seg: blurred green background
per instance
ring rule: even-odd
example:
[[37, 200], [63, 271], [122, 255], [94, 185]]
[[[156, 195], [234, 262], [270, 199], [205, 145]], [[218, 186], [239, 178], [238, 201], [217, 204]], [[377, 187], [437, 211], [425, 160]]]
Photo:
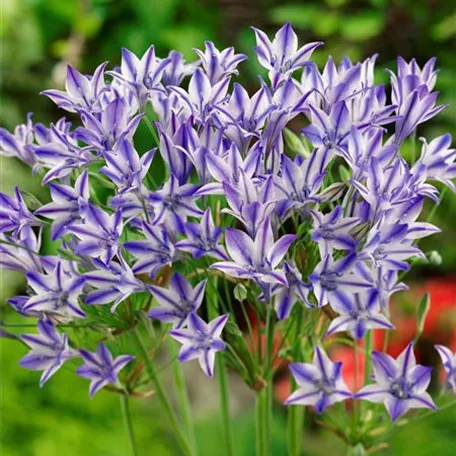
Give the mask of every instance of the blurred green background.
[[[240, 0], [2, 0], [0, 25], [1, 57], [0, 124], [11, 130], [31, 111], [34, 121], [48, 123], [60, 115], [49, 100], [37, 95], [41, 90], [63, 86], [66, 63], [76, 65], [81, 71], [90, 72], [101, 62], [108, 60], [112, 66], [120, 64], [120, 47], [126, 47], [141, 55], [153, 42], [159, 56], [164, 56], [172, 49], [180, 50], [190, 61], [195, 58], [191, 48], [204, 47], [204, 40], [213, 40], [219, 48], [233, 44], [238, 51], [251, 55], [255, 37], [249, 27], [253, 25], [272, 33], [285, 22], [291, 21], [302, 42], [322, 39], [326, 44], [314, 54], [315, 61], [322, 66], [329, 54], [337, 61], [347, 54], [354, 61], [379, 53], [377, 80], [387, 82], [387, 75], [383, 68], [395, 69], [395, 57], [400, 54], [407, 59], [415, 57], [421, 65], [432, 56], [438, 57], [440, 102], [452, 105], [417, 134], [430, 138], [448, 131], [456, 136], [456, 2], [447, 0], [320, 0], [308, 1]], [[13, 341], [1, 339], [0, 358], [1, 456], [107, 455], [112, 456], [128, 454], [128, 444], [124, 433], [117, 396], [102, 391], [93, 401], [88, 399], [86, 382], [64, 369], [41, 390], [38, 386], [38, 375], [19, 368], [17, 364], [25, 349]], [[401, 455], [453, 455], [456, 447], [456, 412], [453, 408], [393, 433], [391, 447], [382, 454]], [[448, 192], [435, 215], [434, 221], [444, 232], [423, 244], [424, 251], [438, 250], [443, 259], [441, 267], [418, 267], [415, 279], [432, 275], [446, 276], [452, 281], [456, 263], [455, 223], [456, 197]], [[152, 399], [133, 403], [136, 431], [142, 454], [162, 456], [178, 454], [164, 428], [163, 418]], [[0, 159], [0, 190], [8, 192], [18, 183], [25, 190], [47, 198], [37, 179], [32, 179], [28, 168], [13, 160]], [[216, 456], [221, 439], [216, 410], [199, 412], [197, 426], [202, 456]], [[236, 418], [237, 455], [254, 455], [253, 424], [249, 414], [241, 411]], [[5, 304], [5, 299], [21, 291], [23, 281], [20, 275], [1, 273], [0, 308], [2, 320], [17, 321]], [[305, 450], [306, 455], [343, 454], [334, 438], [324, 433], [311, 431]], [[274, 428], [274, 456], [285, 455], [285, 419], [278, 410]], [[252, 60], [241, 64], [242, 81], [247, 87], [254, 88], [261, 68]], [[138, 149], [148, 149], [148, 138], [139, 132]]]

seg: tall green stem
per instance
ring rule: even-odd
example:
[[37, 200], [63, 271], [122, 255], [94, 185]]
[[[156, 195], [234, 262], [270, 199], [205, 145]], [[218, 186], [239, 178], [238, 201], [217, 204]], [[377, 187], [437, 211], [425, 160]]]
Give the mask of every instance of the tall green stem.
[[255, 413], [256, 421], [255, 425], [256, 433], [256, 456], [270, 456], [267, 452], [265, 421], [264, 419], [265, 415], [266, 401], [266, 387], [261, 390], [257, 392], [256, 396]]
[[[264, 353], [263, 354], [261, 335], [258, 342], [260, 348], [260, 352], [259, 362], [261, 362], [261, 358], [264, 354], [263, 371], [263, 376], [266, 383], [264, 388], [257, 392], [256, 399], [256, 432], [257, 454], [260, 456], [270, 456], [270, 434], [272, 418], [273, 373], [272, 364], [273, 355], [272, 357], [273, 344], [274, 328], [272, 317], [271, 302], [267, 302], [266, 315], [266, 325], [265, 329], [266, 335], [266, 341]], [[261, 327], [257, 330], [260, 334]]]
[[226, 456], [234, 456], [234, 446], [230, 412], [229, 393], [228, 375], [223, 360], [223, 355], [225, 354], [220, 353], [217, 358], [216, 361], [217, 374], [219, 382], [220, 403], [222, 414], [225, 449]]
[[152, 363], [148, 356], [147, 351], [142, 341], [138, 328], [136, 328], [132, 333], [136, 347], [143, 361], [150, 379], [154, 386], [156, 394], [162, 405], [173, 432], [181, 448], [182, 452], [185, 456], [194, 456], [181, 429], [180, 425], [173, 410], [169, 400]]
[[[303, 424], [305, 413], [305, 407], [293, 405], [295, 406], [289, 406], [287, 410], [287, 435], [289, 456], [299, 456], [301, 453], [300, 446], [301, 448], [301, 440]], [[301, 337], [303, 322], [303, 311], [302, 307], [299, 307], [296, 316], [297, 323], [296, 326], [295, 339]], [[293, 359], [297, 362], [302, 361], [301, 345], [299, 341], [294, 348]], [[297, 385], [292, 377], [292, 390], [294, 390]]]
[[136, 456], [138, 455], [135, 442], [133, 427], [130, 410], [129, 403], [129, 398], [127, 394], [122, 394], [120, 398], [121, 402], [121, 408], [124, 421], [128, 436], [132, 456]]
[[[181, 363], [179, 362], [173, 362], [173, 374], [176, 394], [180, 409], [184, 427], [187, 435], [189, 445], [194, 454], [198, 455], [197, 444], [194, 427], [190, 402]], [[176, 345], [171, 339], [170, 348], [172, 356], [177, 356]]]
[[[234, 444], [230, 411], [229, 390], [228, 373], [223, 358], [225, 353], [219, 353], [216, 358], [216, 373], [219, 383], [219, 389], [220, 405], [222, 413], [222, 423], [225, 447], [225, 454], [228, 456], [234, 456]], [[213, 293], [208, 293], [207, 296], [210, 304], [208, 307], [208, 314], [211, 319], [218, 317], [218, 278], [213, 278]], [[228, 301], [228, 292], [226, 297]], [[242, 361], [240, 366], [243, 366]], [[231, 303], [229, 305], [231, 308]]]
[[[305, 407], [294, 405], [288, 407], [287, 416], [287, 429], [288, 451], [288, 456], [299, 456], [301, 453], [301, 436], [304, 417]], [[291, 384], [296, 385], [294, 381]]]

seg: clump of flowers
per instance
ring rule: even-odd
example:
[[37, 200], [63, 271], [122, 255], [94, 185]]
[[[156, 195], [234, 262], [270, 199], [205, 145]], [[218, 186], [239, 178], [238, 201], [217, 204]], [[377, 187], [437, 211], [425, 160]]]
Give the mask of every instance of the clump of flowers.
[[[404, 143], [415, 140], [417, 128], [446, 108], [436, 103], [434, 59], [422, 67], [399, 58], [397, 75], [391, 71], [391, 95], [374, 81], [375, 56], [354, 64], [347, 57], [337, 66], [330, 57], [322, 71], [310, 59], [319, 42], [300, 46], [291, 25], [286, 23], [271, 41], [265, 33], [255, 28], [257, 60], [268, 72], [253, 95], [234, 80], [245, 56], [207, 42], [204, 51], [196, 50], [198, 61], [189, 64], [175, 50], [163, 59], [156, 56], [153, 45], [140, 57], [123, 48], [121, 66], [108, 71], [105, 63], [88, 77], [69, 65], [65, 89], [42, 92], [66, 112], [76, 125], [63, 118], [47, 127], [29, 119], [12, 133], [0, 128], [1, 153], [26, 162], [49, 190], [51, 202], [29, 205], [18, 187], [12, 195], [0, 194], [0, 250], [2, 267], [23, 272], [27, 280], [27, 295], [11, 298], [9, 302], [23, 317], [37, 323], [38, 333], [15, 336], [31, 349], [20, 365], [41, 372], [41, 386], [65, 363], [74, 367], [75, 373], [90, 380], [90, 396], [103, 388], [119, 393], [123, 399], [149, 394], [149, 382], [162, 406], [182, 453], [195, 455], [188, 400], [179, 400], [180, 421], [161, 382], [156, 356], [168, 334], [181, 345], [176, 359], [181, 363], [197, 359], [207, 377], [219, 376], [226, 454], [234, 454], [228, 400], [227, 369], [240, 375], [257, 394], [257, 454], [268, 456], [273, 378], [282, 360], [289, 361], [295, 384], [289, 399], [289, 455], [301, 453], [304, 405], [322, 415], [318, 422], [342, 438], [349, 449], [376, 450], [394, 421], [416, 408], [437, 409], [428, 391], [430, 368], [415, 364], [412, 342], [396, 360], [382, 351], [372, 351], [374, 331], [394, 331], [389, 306], [391, 296], [406, 287], [401, 278], [413, 263], [426, 257], [418, 247], [419, 240], [440, 230], [420, 217], [426, 199], [439, 203], [438, 181], [454, 190], [452, 180], [456, 175], [456, 154], [449, 135], [422, 141], [421, 154], [408, 161], [401, 155]], [[341, 378], [342, 363], [330, 360], [334, 337], [366, 356], [364, 386], [352, 392]], [[448, 375], [447, 385], [455, 391], [455, 355], [448, 348], [437, 346]], [[140, 124], [150, 129], [150, 150], [137, 150], [134, 135]], [[44, 236], [55, 244], [54, 255], [41, 255], [40, 248]], [[418, 307], [418, 338], [428, 308], [422, 303]], [[303, 129], [293, 132], [288, 126], [292, 120]], [[260, 329], [252, 331], [252, 314]]]

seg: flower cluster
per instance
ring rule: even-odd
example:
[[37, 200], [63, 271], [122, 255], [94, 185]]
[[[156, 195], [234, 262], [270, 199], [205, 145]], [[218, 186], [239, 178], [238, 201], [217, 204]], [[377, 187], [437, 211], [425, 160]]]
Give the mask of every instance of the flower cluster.
[[[167, 58], [158, 58], [152, 45], [142, 57], [124, 49], [120, 66], [109, 71], [104, 63], [90, 77], [68, 66], [65, 90], [48, 90], [42, 93], [79, 121], [74, 127], [65, 117], [47, 127], [29, 119], [12, 133], [0, 128], [1, 153], [26, 162], [50, 190], [50, 202], [31, 208], [18, 187], [12, 196], [1, 194], [0, 225], [1, 266], [25, 272], [28, 294], [10, 299], [11, 305], [25, 317], [37, 317], [39, 334], [21, 336], [32, 351], [20, 362], [26, 367], [43, 371], [42, 384], [69, 358], [81, 357], [85, 363], [76, 373], [91, 380], [90, 395], [109, 383], [117, 383], [117, 373], [133, 358], [127, 355], [113, 359], [104, 343], [93, 353], [76, 346], [79, 340], [65, 333], [64, 326], [96, 321], [113, 335], [127, 333], [148, 316], [182, 345], [179, 362], [197, 358], [208, 377], [214, 374], [215, 353], [229, 347], [243, 361], [236, 334], [230, 289], [239, 285], [243, 295], [238, 301], [256, 311], [268, 328], [306, 317], [315, 322], [325, 319], [313, 335], [314, 364], [294, 362], [290, 369], [299, 387], [286, 402], [314, 405], [319, 413], [335, 402], [351, 398], [385, 403], [393, 420], [414, 407], [435, 407], [427, 392], [430, 369], [415, 364], [411, 344], [397, 361], [380, 352], [372, 352], [375, 382], [353, 395], [341, 379], [341, 364], [331, 362], [321, 346], [333, 333], [350, 333], [355, 344], [373, 330], [394, 328], [389, 318], [389, 297], [406, 287], [399, 279], [414, 259], [426, 257], [418, 246], [419, 240], [440, 230], [420, 219], [425, 199], [439, 202], [439, 190], [431, 182], [439, 182], [454, 190], [451, 180], [456, 176], [456, 153], [447, 134], [422, 143], [420, 156], [410, 163], [400, 154], [404, 143], [415, 140], [417, 127], [437, 115], [446, 106], [436, 104], [434, 60], [422, 67], [399, 58], [397, 74], [391, 72], [391, 94], [374, 80], [375, 56], [354, 64], [347, 57], [338, 65], [330, 58], [321, 72], [310, 58], [320, 42], [300, 46], [291, 25], [286, 23], [271, 41], [265, 33], [255, 28], [257, 62], [267, 70], [258, 90], [252, 95], [234, 79], [245, 56], [207, 42], [194, 63], [186, 63], [180, 53], [172, 51]], [[138, 150], [134, 137], [139, 124], [149, 128], [155, 143], [149, 150]], [[443, 347], [439, 347], [449, 377], [448, 384], [455, 390], [455, 356]], [[57, 255], [40, 255], [41, 238], [47, 235], [58, 245]], [[291, 121], [302, 129], [296, 134], [288, 128]], [[230, 316], [231, 330], [221, 335]], [[225, 283], [227, 291], [221, 299], [220, 285]]]

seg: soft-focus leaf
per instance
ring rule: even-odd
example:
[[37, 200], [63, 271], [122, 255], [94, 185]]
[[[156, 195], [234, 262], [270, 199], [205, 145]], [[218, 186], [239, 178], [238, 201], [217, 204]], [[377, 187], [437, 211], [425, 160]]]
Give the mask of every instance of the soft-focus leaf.
[[341, 24], [341, 33], [343, 37], [352, 41], [360, 41], [367, 40], [379, 35], [383, 31], [384, 23], [383, 17], [380, 13], [372, 12], [367, 12], [362, 14], [345, 17]]

